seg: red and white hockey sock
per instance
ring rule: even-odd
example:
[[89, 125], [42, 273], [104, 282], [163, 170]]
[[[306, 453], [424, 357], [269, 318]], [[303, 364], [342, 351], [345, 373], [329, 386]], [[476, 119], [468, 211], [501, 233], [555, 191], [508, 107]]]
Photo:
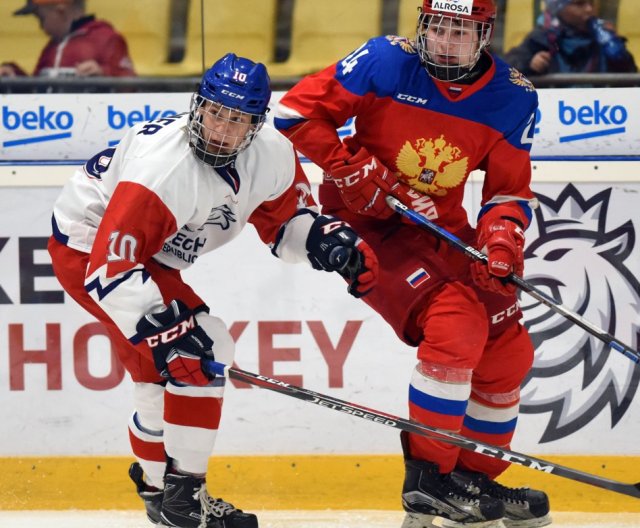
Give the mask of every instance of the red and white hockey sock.
[[149, 486], [161, 489], [163, 488], [163, 481], [166, 464], [166, 460], [163, 436], [163, 430], [155, 431], [147, 428], [141, 424], [140, 419], [137, 412], [134, 412], [129, 421], [129, 436], [132, 450], [144, 472], [145, 477], [145, 481]]
[[220, 422], [225, 378], [217, 377], [210, 386], [201, 387], [189, 386], [177, 386], [170, 382], [166, 384], [164, 406], [164, 444], [166, 452], [173, 460], [174, 465], [179, 471], [195, 475], [206, 474], [209, 458], [212, 452]]
[[134, 404], [135, 410], [129, 421], [129, 436], [132, 450], [144, 472], [146, 483], [153, 487], [162, 489], [166, 462], [163, 439], [163, 424], [164, 388], [163, 384], [136, 382], [134, 386]]
[[[456, 432], [460, 431], [467, 407], [467, 402], [471, 389], [471, 369], [450, 367], [421, 361], [413, 372], [409, 393], [409, 407], [411, 419], [430, 426]], [[414, 458], [437, 463], [441, 473], [448, 473], [454, 469], [459, 451], [459, 447], [428, 439], [419, 435], [409, 434], [409, 440], [410, 450]]]
[[[519, 411], [520, 391], [518, 388], [508, 393], [492, 394], [482, 393], [474, 389], [469, 401], [462, 431], [462, 435], [487, 443], [508, 449], [515, 431]], [[509, 462], [462, 450], [457, 467], [465, 470], [485, 473], [491, 478], [495, 478], [509, 466]]]

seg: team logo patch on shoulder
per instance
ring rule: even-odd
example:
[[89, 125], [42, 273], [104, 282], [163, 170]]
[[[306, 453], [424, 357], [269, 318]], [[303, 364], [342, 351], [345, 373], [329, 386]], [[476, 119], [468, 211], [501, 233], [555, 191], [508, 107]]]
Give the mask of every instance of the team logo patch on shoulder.
[[424, 268], [420, 268], [406, 278], [406, 280], [409, 284], [414, 289], [418, 287], [430, 279], [430, 276]]
[[518, 70], [513, 67], [509, 69], [509, 77], [511, 82], [516, 85], [525, 88], [526, 91], [530, 92], [535, 90], [533, 83], [527, 78]]
[[411, 54], [417, 53], [414, 41], [404, 37], [393, 35], [387, 35], [386, 38], [391, 45], [398, 46], [406, 53]]

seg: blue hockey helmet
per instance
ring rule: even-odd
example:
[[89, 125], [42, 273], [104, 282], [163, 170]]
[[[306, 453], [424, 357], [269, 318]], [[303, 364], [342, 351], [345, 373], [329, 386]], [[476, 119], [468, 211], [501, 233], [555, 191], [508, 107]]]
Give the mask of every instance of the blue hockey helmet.
[[216, 62], [212, 66], [203, 76], [198, 92], [202, 97], [229, 107], [253, 114], [261, 114], [266, 113], [271, 95], [270, 80], [265, 66], [261, 63], [256, 63], [246, 58], [239, 57], [232, 53], [228, 53]]
[[229, 52], [213, 64], [211, 68], [205, 72], [199, 85], [192, 97], [189, 125], [189, 141], [197, 157], [206, 163], [215, 167], [227, 165], [243, 150], [247, 148], [265, 121], [271, 95], [270, 80], [265, 66]]

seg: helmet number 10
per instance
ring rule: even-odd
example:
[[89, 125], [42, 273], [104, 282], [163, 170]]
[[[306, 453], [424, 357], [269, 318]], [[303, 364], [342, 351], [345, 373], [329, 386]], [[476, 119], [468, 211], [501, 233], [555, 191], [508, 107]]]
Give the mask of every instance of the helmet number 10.
[[241, 72], [237, 70], [233, 72], [233, 80], [244, 83], [246, 83], [247, 78], [247, 74], [245, 72]]

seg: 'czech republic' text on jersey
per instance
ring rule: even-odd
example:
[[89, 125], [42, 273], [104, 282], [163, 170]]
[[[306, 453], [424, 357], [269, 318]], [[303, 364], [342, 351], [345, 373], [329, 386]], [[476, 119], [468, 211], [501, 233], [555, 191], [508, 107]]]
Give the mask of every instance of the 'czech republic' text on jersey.
[[[276, 127], [292, 139], [297, 149], [328, 172], [333, 163], [348, 159], [361, 145], [374, 155], [402, 180], [426, 196], [411, 205], [445, 228], [455, 232], [467, 223], [467, 216], [462, 206], [464, 186], [470, 172], [478, 168], [486, 171], [483, 188], [481, 214], [494, 203], [507, 203], [517, 209], [518, 217], [530, 218], [535, 199], [529, 187], [531, 175], [529, 152], [533, 141], [537, 95], [531, 83], [516, 70], [494, 56], [485, 55], [491, 66], [479, 79], [469, 85], [441, 82], [432, 78], [421, 63], [412, 41], [401, 37], [388, 36], [373, 38], [342, 60], [318, 73], [307, 77], [295, 86], [280, 100], [275, 119]], [[356, 131], [351, 149], [341, 143], [335, 131], [354, 115]], [[320, 194], [322, 205], [332, 205], [337, 193], [324, 193]]]
[[144, 263], [151, 259], [174, 269], [183, 269], [193, 264], [198, 257], [219, 247], [236, 237], [248, 222], [254, 224], [262, 241], [273, 246], [280, 229], [286, 222], [285, 235], [280, 237], [276, 255], [289, 262], [308, 261], [304, 243], [313, 215], [296, 213], [317, 209], [311, 196], [310, 187], [289, 141], [274, 129], [265, 125], [246, 150], [239, 154], [234, 165], [215, 169], [201, 162], [194, 156], [187, 140], [187, 114], [136, 125], [127, 133], [116, 149], [107, 149], [88, 161], [68, 182], [54, 207], [53, 228], [56, 239], [74, 249], [91, 254], [84, 285], [91, 296], [129, 339], [135, 335], [137, 322], [145, 314], [161, 310], [164, 305], [161, 292], [145, 270]]

